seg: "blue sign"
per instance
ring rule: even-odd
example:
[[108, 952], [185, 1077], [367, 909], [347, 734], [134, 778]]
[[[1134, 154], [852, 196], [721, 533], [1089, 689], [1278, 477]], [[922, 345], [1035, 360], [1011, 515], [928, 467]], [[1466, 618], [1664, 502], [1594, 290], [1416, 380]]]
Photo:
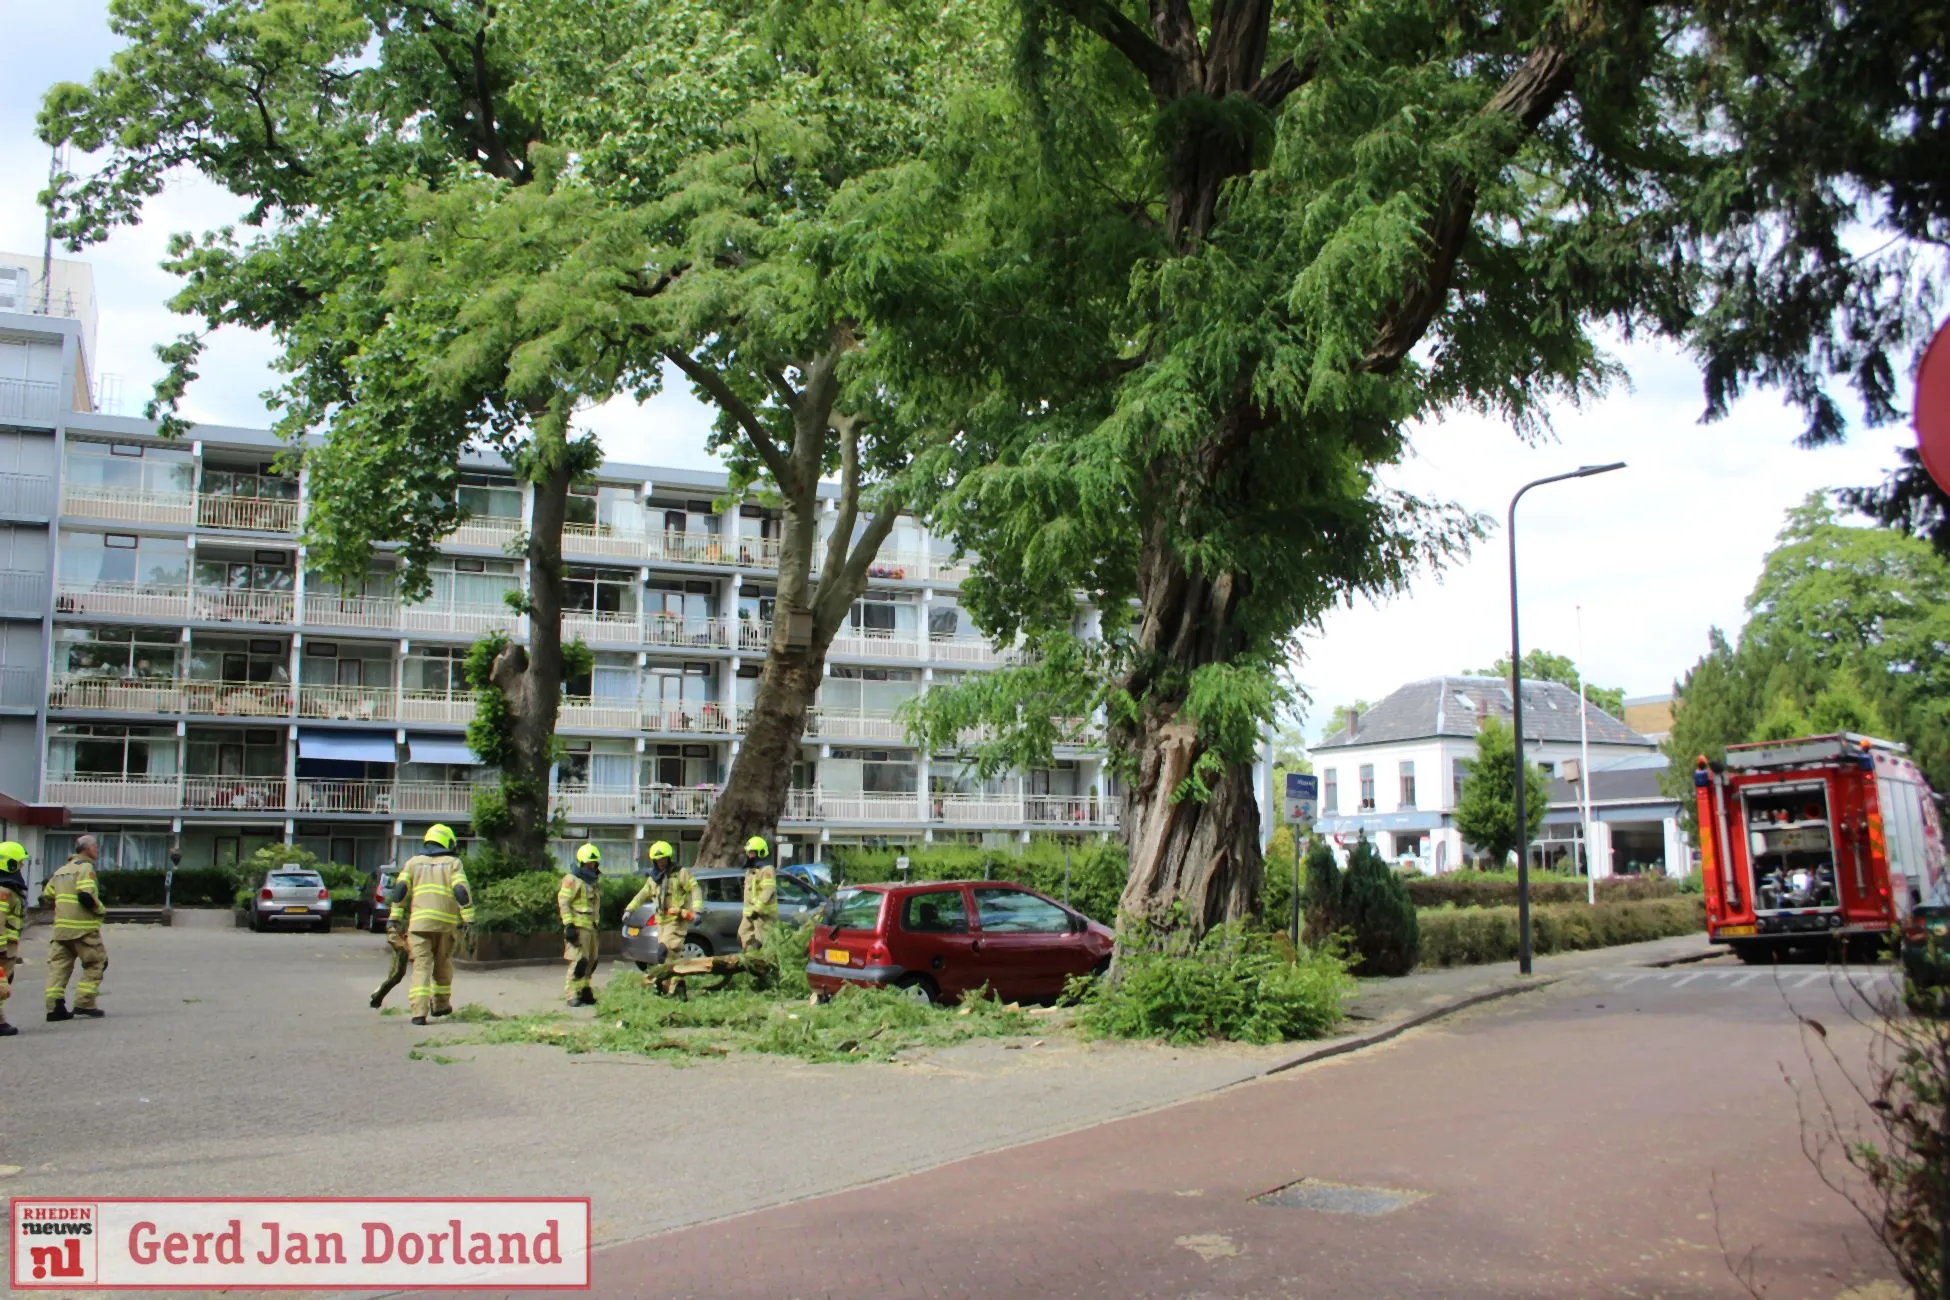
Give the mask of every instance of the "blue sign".
[[1312, 774], [1288, 773], [1286, 777], [1286, 797], [1287, 821], [1297, 824], [1311, 824], [1315, 819], [1318, 803], [1318, 778]]

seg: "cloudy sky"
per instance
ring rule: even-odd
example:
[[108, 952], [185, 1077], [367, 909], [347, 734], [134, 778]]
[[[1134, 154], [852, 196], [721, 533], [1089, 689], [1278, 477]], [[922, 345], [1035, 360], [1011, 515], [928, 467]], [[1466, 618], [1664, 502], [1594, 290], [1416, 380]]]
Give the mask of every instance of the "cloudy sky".
[[[1624, 460], [1625, 472], [1545, 487], [1527, 497], [1518, 517], [1525, 645], [1575, 654], [1582, 606], [1583, 656], [1591, 680], [1638, 694], [1663, 693], [1701, 652], [1709, 626], [1739, 627], [1743, 602], [1786, 509], [1814, 489], [1879, 481], [1907, 428], [1860, 432], [1847, 446], [1812, 453], [1793, 447], [1798, 419], [1767, 394], [1747, 399], [1722, 423], [1701, 425], [1699, 375], [1688, 359], [1668, 348], [1636, 345], [1615, 348], [1632, 382], [1585, 408], [1557, 411], [1555, 440], [1527, 446], [1507, 428], [1471, 416], [1419, 429], [1412, 459], [1390, 475], [1392, 483], [1422, 495], [1446, 498], [1496, 518], [1496, 528], [1465, 563], [1417, 581], [1408, 596], [1336, 611], [1308, 641], [1296, 676], [1315, 701], [1305, 727], [1315, 737], [1333, 704], [1382, 696], [1405, 680], [1485, 666], [1508, 648], [1506, 551], [1501, 521], [1512, 492], [1525, 481], [1585, 464]], [[32, 135], [40, 92], [55, 79], [82, 80], [114, 50], [103, 0], [0, 0], [9, 31], [10, 67], [0, 86], [0, 222], [0, 251], [39, 254], [44, 226], [33, 197], [48, 169], [48, 152]], [[165, 307], [175, 284], [158, 266], [169, 233], [220, 226], [236, 218], [237, 204], [199, 181], [183, 179], [152, 203], [146, 221], [91, 251], [101, 312], [98, 372], [117, 377], [123, 412], [132, 414], [161, 368], [151, 349], [185, 328]], [[687, 394], [671, 391], [645, 407], [608, 407], [594, 419], [610, 455], [632, 462], [708, 468], [701, 440], [709, 417]], [[215, 340], [186, 406], [192, 419], [248, 426], [267, 422], [260, 394], [271, 382], [272, 349], [264, 339], [240, 334]]]

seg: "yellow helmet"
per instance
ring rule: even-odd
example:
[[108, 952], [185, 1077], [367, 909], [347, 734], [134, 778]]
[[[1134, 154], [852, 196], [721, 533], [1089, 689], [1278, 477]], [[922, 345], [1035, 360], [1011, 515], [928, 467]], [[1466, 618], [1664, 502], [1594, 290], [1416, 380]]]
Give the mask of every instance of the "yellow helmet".
[[746, 841], [745, 850], [748, 854], [755, 854], [763, 856], [769, 853], [769, 846], [766, 840], [761, 836], [753, 836]]
[[428, 828], [424, 835], [424, 843], [437, 846], [450, 851], [454, 849], [457, 841], [455, 833], [452, 828], [444, 824], [434, 824]]
[[595, 843], [585, 843], [577, 849], [575, 856], [577, 862], [584, 864], [599, 864], [601, 860], [601, 850]]
[[25, 863], [29, 855], [23, 845], [14, 841], [0, 842], [0, 861], [7, 861]]
[[647, 851], [648, 858], [652, 861], [670, 859], [674, 858], [674, 851], [669, 842], [660, 840], [651, 844]]

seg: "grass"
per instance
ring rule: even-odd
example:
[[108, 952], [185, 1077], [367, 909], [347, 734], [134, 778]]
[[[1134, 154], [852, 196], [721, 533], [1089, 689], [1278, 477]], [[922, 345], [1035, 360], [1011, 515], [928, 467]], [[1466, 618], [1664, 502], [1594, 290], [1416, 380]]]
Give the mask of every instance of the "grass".
[[481, 1019], [479, 1032], [449, 1042], [541, 1044], [559, 1046], [572, 1053], [612, 1052], [682, 1060], [720, 1057], [742, 1051], [788, 1056], [812, 1062], [887, 1061], [906, 1049], [945, 1046], [974, 1039], [1026, 1035], [1038, 1027], [1025, 1012], [972, 996], [957, 1008], [928, 1007], [885, 989], [847, 988], [824, 1005], [739, 985], [682, 999], [660, 995], [625, 976], [603, 988], [593, 1020], [561, 1013]]

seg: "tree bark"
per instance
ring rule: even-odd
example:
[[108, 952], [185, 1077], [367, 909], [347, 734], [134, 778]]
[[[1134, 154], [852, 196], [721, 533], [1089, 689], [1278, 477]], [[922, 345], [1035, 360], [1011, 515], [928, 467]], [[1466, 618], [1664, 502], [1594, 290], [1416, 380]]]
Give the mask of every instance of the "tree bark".
[[530, 634], [528, 646], [510, 645], [497, 657], [490, 675], [507, 699], [511, 716], [511, 758], [503, 767], [503, 787], [512, 824], [498, 846], [516, 860], [544, 870], [548, 864], [549, 778], [554, 759], [554, 737], [559, 714], [564, 667], [561, 630], [563, 579], [562, 534], [572, 473], [563, 456], [538, 455], [545, 466], [533, 480], [533, 515], [526, 549], [529, 563]]

